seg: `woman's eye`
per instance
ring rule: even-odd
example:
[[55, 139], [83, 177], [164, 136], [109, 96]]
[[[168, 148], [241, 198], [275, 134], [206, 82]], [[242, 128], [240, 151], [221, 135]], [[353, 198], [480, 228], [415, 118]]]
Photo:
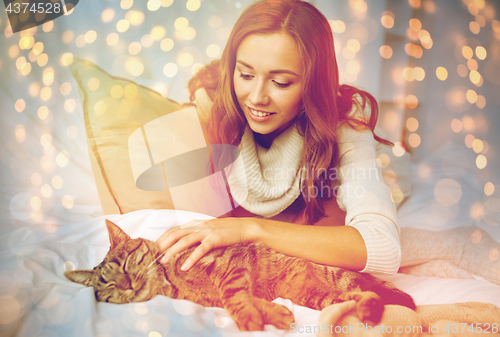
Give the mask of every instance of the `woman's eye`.
[[245, 74], [240, 72], [240, 77], [246, 80], [249, 80], [253, 78], [253, 75]]
[[283, 83], [275, 81], [273, 81], [277, 87], [281, 88], [285, 88], [289, 86], [292, 83]]

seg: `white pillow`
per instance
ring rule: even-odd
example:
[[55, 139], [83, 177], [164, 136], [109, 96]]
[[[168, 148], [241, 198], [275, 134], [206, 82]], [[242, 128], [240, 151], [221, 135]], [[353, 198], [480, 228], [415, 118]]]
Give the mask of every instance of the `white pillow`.
[[423, 161], [412, 165], [413, 188], [411, 196], [401, 206], [398, 210], [398, 222], [401, 227], [411, 227], [432, 230], [442, 230], [465, 226], [472, 226], [476, 223], [471, 214], [471, 207], [483, 200], [483, 188], [481, 183], [477, 178], [475, 164], [475, 153], [466, 147], [448, 142]]

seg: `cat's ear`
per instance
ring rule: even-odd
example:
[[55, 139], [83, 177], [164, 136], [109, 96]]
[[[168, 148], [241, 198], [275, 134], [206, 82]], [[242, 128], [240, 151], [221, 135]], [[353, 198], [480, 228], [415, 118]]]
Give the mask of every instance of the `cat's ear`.
[[86, 286], [91, 287], [93, 286], [92, 282], [92, 278], [94, 271], [92, 270], [76, 270], [72, 271], [68, 271], [64, 273], [65, 277], [74, 282], [82, 284]]
[[130, 236], [125, 233], [121, 228], [109, 220], [106, 219], [106, 224], [108, 231], [111, 244], [111, 249], [113, 248], [120, 243], [125, 242], [129, 240], [131, 240]]

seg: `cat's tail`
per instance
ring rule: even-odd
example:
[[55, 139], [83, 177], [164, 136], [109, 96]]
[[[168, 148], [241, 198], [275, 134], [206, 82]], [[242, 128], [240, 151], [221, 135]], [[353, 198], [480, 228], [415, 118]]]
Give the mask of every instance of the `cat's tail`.
[[370, 289], [372, 291], [381, 297], [385, 305], [389, 305], [390, 304], [395, 305], [399, 305], [407, 307], [415, 311], [416, 306], [414, 301], [412, 297], [408, 294], [396, 288], [381, 285], [377, 285]]

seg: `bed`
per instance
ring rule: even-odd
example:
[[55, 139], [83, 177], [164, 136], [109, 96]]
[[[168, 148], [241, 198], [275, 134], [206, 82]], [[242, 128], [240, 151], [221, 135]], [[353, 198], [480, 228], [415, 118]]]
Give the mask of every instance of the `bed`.
[[[216, 214], [197, 210], [173, 210], [172, 204], [178, 199], [166, 189], [137, 189], [137, 181], [148, 168], [128, 162], [127, 177], [120, 158], [130, 156], [128, 140], [135, 130], [160, 116], [151, 111], [179, 111], [190, 98], [185, 84], [199, 67], [219, 57], [232, 24], [250, 1], [189, 0], [105, 1], [90, 0], [80, 3], [64, 16], [29, 31], [12, 34], [6, 14], [0, 15], [0, 116], [1, 120], [0, 145], [0, 335], [12, 336], [315, 336], [306, 328], [317, 326], [320, 312], [299, 306], [280, 298], [274, 301], [288, 307], [296, 315], [296, 329], [287, 332], [268, 325], [263, 332], [241, 333], [223, 309], [202, 307], [191, 302], [158, 296], [148, 302], [120, 305], [95, 302], [93, 290], [68, 281], [64, 276], [65, 270], [92, 268], [102, 260], [110, 247], [104, 219], [112, 220], [133, 237], [157, 238], [167, 228], [196, 219], [207, 219]], [[498, 78], [496, 74], [500, 29], [498, 4], [494, 1], [453, 3], [426, 1], [357, 1], [341, 2], [317, 0], [317, 5], [331, 21], [337, 43], [342, 80], [361, 86], [376, 95], [381, 105], [380, 126], [397, 145], [397, 152], [386, 154], [405, 168], [399, 171], [385, 166], [384, 177], [391, 188], [397, 206], [400, 226], [435, 231], [477, 227], [470, 237], [471, 243], [482, 246], [480, 233], [487, 233], [498, 243], [500, 239], [499, 135], [493, 129], [499, 122]], [[441, 264], [421, 267], [405, 266], [398, 274], [382, 277], [413, 296], [417, 305], [475, 301], [500, 305], [500, 282], [492, 283], [479, 276], [455, 270], [445, 273]], [[410, 58], [405, 49], [409, 19], [418, 17], [434, 38], [434, 47], [425, 50], [422, 58]], [[122, 88], [121, 99], [140, 96], [142, 100], [131, 110], [125, 111], [98, 93], [105, 88], [109, 92], [118, 83]], [[500, 278], [499, 243], [474, 264], [486, 265]], [[383, 76], [419, 66], [425, 70], [427, 76], [422, 80]], [[352, 39], [359, 39], [363, 50], [355, 60], [362, 70], [354, 73], [349, 48]], [[468, 74], [462, 78], [460, 65], [473, 67], [471, 59], [475, 60], [482, 81], [479, 87]], [[452, 23], [456, 33], [466, 40], [453, 39], [439, 28]], [[101, 141], [112, 136], [116, 147], [103, 149]], [[380, 46], [392, 46], [393, 56], [385, 59]], [[124, 123], [114, 129], [108, 125], [107, 115]], [[437, 66], [448, 68], [447, 81], [441, 78]], [[418, 97], [418, 106], [411, 108], [412, 96]], [[484, 58], [477, 46], [484, 46], [488, 56]], [[391, 15], [394, 22], [392, 29], [385, 25]], [[474, 54], [467, 59], [468, 50], [468, 45]], [[396, 153], [405, 148], [406, 157]], [[94, 112], [94, 119], [89, 119], [89, 110]], [[89, 128], [96, 137], [89, 137]]]

